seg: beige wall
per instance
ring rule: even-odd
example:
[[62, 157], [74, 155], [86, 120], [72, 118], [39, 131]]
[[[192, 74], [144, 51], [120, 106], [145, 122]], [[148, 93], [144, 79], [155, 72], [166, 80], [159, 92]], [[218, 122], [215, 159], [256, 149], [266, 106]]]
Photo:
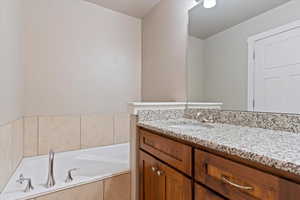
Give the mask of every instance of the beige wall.
[[[56, 151], [64, 151], [129, 142], [129, 117], [127, 113], [127, 101], [139, 101], [141, 96], [141, 20], [121, 14], [81, 0], [9, 0], [0, 0], [0, 89], [1, 93], [0, 102], [0, 193], [23, 156], [46, 154], [51, 147]], [[24, 114], [30, 117], [21, 118]]]
[[204, 41], [198, 38], [191, 36], [189, 36], [188, 43], [187, 58], [187, 62], [188, 90], [187, 89], [188, 95], [188, 100], [191, 102], [199, 102], [204, 100], [204, 79], [205, 77], [204, 72], [205, 74], [204, 60], [203, 55], [204, 57]]
[[247, 74], [248, 66], [248, 48], [247, 39], [251, 36], [300, 19], [300, 1], [291, 1], [291, 2], [249, 20], [232, 28], [211, 37], [205, 41], [205, 81], [205, 101], [215, 101], [224, 103], [223, 109], [246, 110], [247, 108], [247, 87], [248, 72]]
[[91, 113], [110, 113], [127, 111], [127, 102], [140, 100], [141, 83], [141, 20], [106, 9], [91, 3], [79, 0], [26, 0], [25, 7], [25, 47], [26, 51], [25, 60], [25, 115], [57, 115]]
[[186, 99], [186, 51], [187, 35], [188, 13], [188, 9], [195, 5], [195, 0], [161, 0], [161, 2], [153, 8], [151, 12], [144, 18], [143, 23], [142, 42], [143, 40], [143, 55], [142, 59], [143, 63], [142, 74], [142, 99], [145, 101], [182, 101]]
[[4, 124], [10, 121], [16, 120], [18, 118], [22, 115], [23, 77], [22, 56], [22, 45], [21, 36], [22, 32], [21, 9], [21, 0], [1, 0], [0, 3], [0, 71], [0, 125]]
[[22, 113], [23, 88], [24, 82], [23, 83], [22, 48], [22, 19], [21, 0], [1, 0], [0, 3], [0, 92], [0, 168], [0, 194], [12, 174], [18, 165], [23, 155], [23, 120], [21, 119]]

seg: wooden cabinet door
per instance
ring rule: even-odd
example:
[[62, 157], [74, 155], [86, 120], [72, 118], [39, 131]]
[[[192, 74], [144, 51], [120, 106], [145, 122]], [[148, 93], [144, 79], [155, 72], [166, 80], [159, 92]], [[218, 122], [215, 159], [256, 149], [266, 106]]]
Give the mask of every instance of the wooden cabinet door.
[[140, 183], [140, 200], [192, 200], [192, 185], [191, 180], [180, 173], [157, 160], [153, 157], [146, 153], [140, 151]]
[[192, 181], [188, 178], [186, 177], [182, 174], [164, 164], [160, 163], [159, 166], [158, 176], [162, 177], [161, 178], [160, 182], [161, 180], [165, 185], [165, 192], [164, 190], [165, 196], [165, 200], [192, 200]]
[[161, 180], [161, 179], [162, 178], [157, 176], [158, 165], [158, 161], [144, 152], [140, 151], [139, 158], [139, 176], [140, 176], [139, 180], [140, 184], [139, 183], [140, 196], [140, 200], [164, 200], [164, 195], [163, 193], [165, 185], [164, 184]]

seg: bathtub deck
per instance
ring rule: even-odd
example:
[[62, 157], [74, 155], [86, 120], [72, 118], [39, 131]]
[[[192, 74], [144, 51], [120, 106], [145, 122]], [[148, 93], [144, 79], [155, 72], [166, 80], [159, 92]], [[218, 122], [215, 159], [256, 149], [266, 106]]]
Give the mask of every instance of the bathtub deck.
[[[48, 194], [54, 192], [102, 180], [111, 177], [130, 172], [129, 161], [129, 144], [120, 144], [118, 145], [114, 145], [103, 147], [73, 151], [61, 153], [57, 153], [55, 157], [54, 169], [56, 181], [56, 185], [52, 188], [47, 189], [44, 185], [46, 181], [48, 172], [48, 156], [40, 156], [23, 159], [17, 170], [11, 178], [8, 184], [0, 196], [0, 200], [25, 200]], [[32, 182], [35, 189], [31, 192], [27, 193], [23, 192], [25, 185], [21, 185], [15, 182], [21, 173], [27, 178], [32, 178]], [[68, 169], [78, 168], [78, 169], [74, 174], [74, 181], [66, 185], [65, 181]]]

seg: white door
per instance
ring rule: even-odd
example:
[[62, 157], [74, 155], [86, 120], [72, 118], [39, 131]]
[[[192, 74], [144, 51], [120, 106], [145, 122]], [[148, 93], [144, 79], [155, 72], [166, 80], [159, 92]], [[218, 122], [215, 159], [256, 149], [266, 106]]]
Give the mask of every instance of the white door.
[[254, 89], [254, 111], [290, 113], [300, 113], [300, 28], [296, 28], [263, 39], [256, 42], [254, 48], [255, 48]]

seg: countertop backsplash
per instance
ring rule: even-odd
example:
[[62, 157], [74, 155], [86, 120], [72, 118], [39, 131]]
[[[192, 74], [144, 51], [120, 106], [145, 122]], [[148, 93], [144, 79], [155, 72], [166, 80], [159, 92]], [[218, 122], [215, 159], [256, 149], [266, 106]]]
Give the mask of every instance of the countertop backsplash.
[[185, 110], [183, 109], [169, 109], [167, 110], [142, 110], [138, 111], [138, 120], [139, 122], [144, 121], [150, 121], [163, 120], [167, 120], [183, 118], [185, 114]]

